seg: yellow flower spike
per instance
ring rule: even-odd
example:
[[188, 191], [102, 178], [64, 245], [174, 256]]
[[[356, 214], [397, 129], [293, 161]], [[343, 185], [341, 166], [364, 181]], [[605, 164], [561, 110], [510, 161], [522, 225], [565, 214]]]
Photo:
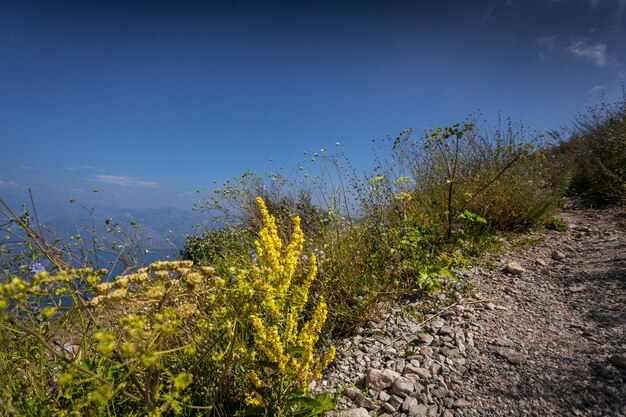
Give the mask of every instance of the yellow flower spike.
[[286, 340], [290, 345], [294, 342], [296, 338], [296, 334], [298, 317], [300, 310], [296, 307], [292, 307], [287, 319], [284, 332]]
[[278, 291], [283, 292], [291, 285], [291, 281], [296, 269], [298, 259], [302, 251], [304, 242], [304, 236], [300, 226], [300, 217], [294, 217], [293, 221], [294, 225], [294, 229], [292, 234], [291, 243], [287, 246], [284, 257], [283, 264], [284, 269], [283, 278], [280, 282], [277, 283]]
[[305, 324], [297, 340], [297, 344], [307, 349], [311, 349], [318, 339], [322, 327], [326, 319], [327, 313], [327, 306], [322, 296], [321, 295], [319, 301], [310, 320]]
[[258, 393], [254, 392], [255, 393], [246, 396], [245, 403], [248, 405], [257, 406], [261, 406], [264, 404], [262, 399]]
[[265, 203], [261, 197], [257, 197], [256, 200], [260, 210], [264, 227], [258, 232], [260, 245], [264, 249], [258, 252], [258, 256], [261, 257], [261, 253], [263, 253], [263, 257], [271, 269], [276, 272], [281, 271], [280, 258], [280, 250], [282, 247], [282, 242], [279, 237], [276, 225], [275, 218], [269, 214]]
[[262, 381], [254, 370], [250, 370], [248, 374], [248, 377], [253, 384], [254, 384], [256, 388], [260, 388], [262, 385]]

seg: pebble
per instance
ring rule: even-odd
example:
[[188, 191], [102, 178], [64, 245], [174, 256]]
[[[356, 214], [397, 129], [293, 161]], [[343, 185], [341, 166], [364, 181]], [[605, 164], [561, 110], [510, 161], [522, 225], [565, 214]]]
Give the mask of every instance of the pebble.
[[507, 348], [498, 348], [496, 351], [499, 355], [506, 359], [510, 363], [516, 365], [520, 365], [524, 363], [525, 359], [524, 355], [511, 349]]
[[561, 261], [565, 259], [566, 257], [564, 253], [554, 250], [551, 254], [552, 259], [559, 261]]
[[427, 413], [427, 407], [423, 404], [415, 404], [409, 408], [409, 415], [417, 417], [426, 417]]
[[520, 275], [527, 271], [526, 270], [526, 269], [522, 267], [519, 263], [515, 261], [510, 261], [506, 266], [506, 270], [509, 272], [514, 275]]
[[622, 369], [626, 369], [626, 354], [616, 354], [609, 357], [609, 362], [615, 366]]
[[433, 336], [429, 334], [424, 333], [422, 334], [418, 334], [418, 339], [423, 343], [427, 345], [429, 345], [433, 342], [434, 338]]
[[409, 379], [405, 377], [399, 377], [394, 381], [392, 389], [394, 393], [403, 398], [409, 396], [415, 389], [413, 382]]

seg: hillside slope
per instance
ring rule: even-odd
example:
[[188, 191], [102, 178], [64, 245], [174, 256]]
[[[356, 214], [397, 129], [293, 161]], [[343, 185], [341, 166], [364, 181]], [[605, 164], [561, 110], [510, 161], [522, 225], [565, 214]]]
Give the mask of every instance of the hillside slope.
[[[422, 320], [411, 314], [411, 303], [394, 306], [376, 322], [371, 322], [354, 337], [343, 342], [340, 356], [323, 381], [317, 383], [316, 390], [335, 391], [343, 383], [348, 387], [345, 398], [340, 399], [335, 415], [344, 417], [373, 415], [396, 416], [625, 416], [626, 409], [626, 212], [623, 208], [601, 209], [584, 209], [571, 202], [560, 215], [569, 223], [569, 230], [561, 232], [542, 229], [523, 236], [521, 240], [533, 244], [513, 247], [493, 261], [499, 268], [475, 267], [463, 272], [466, 279], [476, 283], [478, 291], [475, 297], [462, 298], [455, 304]], [[506, 266], [513, 261], [520, 263], [523, 271], [510, 272]]]

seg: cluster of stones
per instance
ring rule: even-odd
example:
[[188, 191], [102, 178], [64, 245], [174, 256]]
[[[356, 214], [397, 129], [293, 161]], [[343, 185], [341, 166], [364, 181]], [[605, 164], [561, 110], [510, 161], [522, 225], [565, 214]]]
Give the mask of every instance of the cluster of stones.
[[472, 404], [463, 398], [455, 397], [455, 389], [463, 384], [461, 377], [466, 369], [466, 355], [474, 346], [474, 330], [467, 320], [473, 318], [474, 308], [456, 305], [441, 316], [422, 322], [409, 313], [410, 308], [398, 306], [375, 322], [371, 322], [354, 337], [343, 341], [339, 350], [340, 354], [331, 370], [327, 371], [325, 378], [309, 387], [315, 392], [334, 392], [346, 386], [345, 396], [338, 399], [338, 407], [334, 415], [338, 417], [369, 416], [453, 416], [452, 410], [468, 407]]

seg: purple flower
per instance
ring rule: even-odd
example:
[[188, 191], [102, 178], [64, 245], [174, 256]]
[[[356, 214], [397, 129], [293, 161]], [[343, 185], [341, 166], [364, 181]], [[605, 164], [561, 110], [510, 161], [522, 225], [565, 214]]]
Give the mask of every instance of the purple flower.
[[236, 280], [236, 276], [233, 274], [232, 273], [229, 277], [229, 281], [231, 282], [235, 282]]
[[35, 262], [29, 266], [29, 271], [33, 274], [38, 274], [46, 271], [45, 267], [40, 263], [39, 262]]
[[258, 266], [259, 262], [258, 261], [258, 257], [255, 251], [256, 250], [250, 250], [249, 253], [250, 256], [252, 261], [255, 266]]

